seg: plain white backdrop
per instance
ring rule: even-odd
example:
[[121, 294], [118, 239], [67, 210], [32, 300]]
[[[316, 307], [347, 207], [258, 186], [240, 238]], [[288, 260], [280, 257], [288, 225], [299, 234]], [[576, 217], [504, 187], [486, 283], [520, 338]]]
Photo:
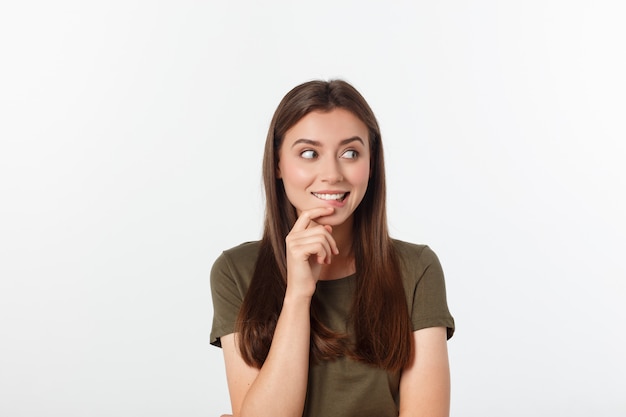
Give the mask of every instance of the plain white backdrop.
[[457, 322], [457, 332], [449, 344], [453, 383], [452, 416], [626, 416], [625, 264], [626, 238], [626, 72], [624, 11], [620, 1], [514, 1], [376, 2], [370, 1], [265, 2], [127, 1], [2, 2], [0, 16], [0, 416], [217, 416], [230, 410], [220, 349], [208, 345], [212, 310], [208, 277], [211, 264], [223, 249], [260, 237], [263, 208], [260, 169], [265, 132], [278, 101], [292, 86], [314, 78], [344, 78], [361, 90], [380, 120], [388, 164], [389, 218], [394, 237], [430, 245], [438, 254], [446, 272], [450, 308]]

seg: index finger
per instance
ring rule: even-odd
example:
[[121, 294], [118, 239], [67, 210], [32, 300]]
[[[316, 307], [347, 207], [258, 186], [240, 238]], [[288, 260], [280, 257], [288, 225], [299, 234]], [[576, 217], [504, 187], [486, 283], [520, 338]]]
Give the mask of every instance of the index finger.
[[334, 207], [319, 207], [312, 209], [303, 211], [295, 223], [292, 229], [294, 231], [299, 231], [306, 230], [314, 219], [332, 214], [334, 211]]

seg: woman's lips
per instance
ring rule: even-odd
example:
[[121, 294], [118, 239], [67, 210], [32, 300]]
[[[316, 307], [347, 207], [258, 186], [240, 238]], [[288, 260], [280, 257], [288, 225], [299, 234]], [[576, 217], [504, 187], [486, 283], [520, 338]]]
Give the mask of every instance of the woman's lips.
[[339, 208], [344, 206], [347, 199], [350, 193], [348, 192], [323, 192], [319, 193], [313, 192], [312, 195], [321, 200], [324, 201], [330, 205]]
[[313, 192], [312, 194], [316, 197], [322, 200], [329, 201], [337, 201], [341, 202], [342, 201], [346, 198], [349, 193], [348, 192], [338, 193], [319, 193]]

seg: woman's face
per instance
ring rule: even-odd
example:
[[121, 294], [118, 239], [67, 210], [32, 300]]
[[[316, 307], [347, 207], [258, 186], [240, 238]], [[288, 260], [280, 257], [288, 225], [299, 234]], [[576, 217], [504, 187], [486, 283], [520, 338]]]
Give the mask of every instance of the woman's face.
[[287, 197], [299, 215], [305, 210], [329, 206], [335, 209], [333, 214], [317, 219], [319, 223], [334, 226], [340, 225], [351, 219], [354, 212], [362, 200], [367, 188], [370, 174], [370, 152], [368, 130], [366, 126], [361, 120], [348, 110], [337, 108], [327, 112], [314, 111], [307, 114], [287, 131], [280, 149], [277, 176], [282, 179]]

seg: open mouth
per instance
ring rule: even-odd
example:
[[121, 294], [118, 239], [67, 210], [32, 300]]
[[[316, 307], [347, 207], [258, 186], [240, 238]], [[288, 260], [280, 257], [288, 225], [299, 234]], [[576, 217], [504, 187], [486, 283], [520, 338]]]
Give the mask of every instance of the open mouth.
[[320, 193], [312, 193], [314, 196], [322, 200], [331, 201], [335, 201], [342, 202], [349, 195], [349, 191], [345, 193], [334, 193], [330, 194]]

